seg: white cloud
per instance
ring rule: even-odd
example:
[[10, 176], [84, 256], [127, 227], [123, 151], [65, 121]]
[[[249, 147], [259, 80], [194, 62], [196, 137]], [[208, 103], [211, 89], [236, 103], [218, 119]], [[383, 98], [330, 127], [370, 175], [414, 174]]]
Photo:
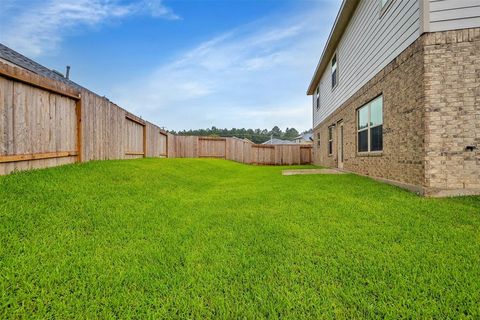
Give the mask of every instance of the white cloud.
[[160, 125], [164, 125], [172, 129], [207, 127], [214, 125], [218, 127], [250, 127], [295, 126], [300, 129], [308, 129], [311, 125], [311, 100], [305, 93], [329, 32], [338, 7], [338, 1], [316, 2], [318, 8], [289, 15], [270, 17], [225, 33], [198, 45], [178, 56], [171, 61], [156, 67], [150, 74], [117, 87], [111, 93], [113, 99], [118, 101], [121, 105]]
[[36, 57], [54, 50], [61, 42], [64, 37], [77, 28], [92, 27], [116, 19], [132, 15], [148, 14], [155, 17], [160, 17], [168, 19], [178, 19], [179, 17], [162, 4], [161, 0], [147, 0], [128, 3], [121, 3], [117, 0], [63, 0], [29, 1], [2, 0], [2, 9], [0, 13], [0, 42], [17, 50], [31, 57]]
[[137, 9], [141, 11], [142, 6], [145, 6], [153, 17], [160, 17], [175, 20], [180, 19], [180, 17], [173, 12], [171, 8], [167, 7], [159, 0], [148, 0], [141, 2], [137, 7]]
[[[336, 14], [340, 0], [320, 0], [310, 2], [309, 8], [304, 11], [291, 12], [265, 17], [260, 20], [223, 33], [195, 46], [161, 65], [153, 66], [149, 74], [132, 74], [130, 81], [126, 80], [127, 74], [118, 82], [114, 79], [104, 86], [112, 88], [103, 92], [120, 105], [160, 125], [173, 129], [208, 127], [214, 125], [218, 127], [271, 127], [275, 125], [305, 129], [311, 127], [311, 100], [305, 93]], [[0, 12], [0, 41], [31, 57], [39, 56], [59, 45], [64, 37], [85, 27], [93, 27], [132, 15], [149, 15], [166, 19], [180, 19], [159, 0], [71, 0], [67, 1], [53, 0], [1, 0], [3, 8]]]

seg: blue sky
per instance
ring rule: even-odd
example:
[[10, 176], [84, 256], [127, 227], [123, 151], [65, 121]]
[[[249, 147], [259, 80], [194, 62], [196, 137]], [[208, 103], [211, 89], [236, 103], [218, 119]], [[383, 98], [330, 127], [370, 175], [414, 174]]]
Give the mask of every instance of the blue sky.
[[12, 0], [0, 0], [0, 42], [52, 69], [64, 71], [66, 64], [71, 65], [71, 79], [150, 121], [166, 128], [176, 130], [193, 128], [222, 127], [270, 128], [276, 125], [304, 130], [312, 127], [311, 100], [305, 93], [342, 0], [141, 0], [137, 1], [117, 0], [44, 0], [40, 1]]

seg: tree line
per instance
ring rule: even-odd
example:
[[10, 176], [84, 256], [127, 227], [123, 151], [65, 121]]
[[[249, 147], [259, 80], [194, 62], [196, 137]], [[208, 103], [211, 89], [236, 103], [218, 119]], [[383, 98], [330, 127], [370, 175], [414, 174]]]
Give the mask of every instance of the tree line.
[[[235, 128], [230, 129], [224, 128], [224, 129], [213, 126], [211, 128], [203, 129], [193, 129], [178, 131], [170, 130], [171, 134], [190, 136], [213, 136], [245, 138], [250, 140], [255, 143], [260, 144], [267, 141], [273, 137], [274, 138], [286, 140], [291, 140], [300, 135], [298, 130], [294, 128], [289, 128], [287, 127], [285, 131], [281, 130], [278, 126], [274, 126], [271, 130], [265, 129], [257, 129]], [[311, 131], [305, 131], [302, 133], [312, 132]]]

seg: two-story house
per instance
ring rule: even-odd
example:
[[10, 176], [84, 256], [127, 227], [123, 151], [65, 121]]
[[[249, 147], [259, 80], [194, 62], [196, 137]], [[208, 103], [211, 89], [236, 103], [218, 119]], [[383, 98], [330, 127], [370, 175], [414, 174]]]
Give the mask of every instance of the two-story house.
[[394, 183], [422, 193], [439, 196], [480, 193], [480, 0], [344, 0], [307, 92], [313, 99], [314, 159], [315, 164], [339, 168]]

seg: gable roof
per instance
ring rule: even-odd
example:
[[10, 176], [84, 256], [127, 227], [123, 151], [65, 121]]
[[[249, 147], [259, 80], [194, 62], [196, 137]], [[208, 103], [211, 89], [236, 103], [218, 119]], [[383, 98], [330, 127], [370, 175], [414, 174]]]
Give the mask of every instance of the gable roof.
[[342, 4], [338, 13], [334, 24], [331, 31], [325, 47], [318, 63], [314, 74], [307, 91], [307, 95], [312, 95], [314, 93], [323, 73], [329, 64], [330, 60], [333, 55], [342, 36], [360, 0], [343, 0]]
[[0, 58], [9, 62], [24, 69], [28, 70], [34, 73], [45, 77], [54, 80], [58, 81], [78, 89], [82, 88], [80, 85], [49, 69], [28, 58], [8, 47], [0, 43]]

